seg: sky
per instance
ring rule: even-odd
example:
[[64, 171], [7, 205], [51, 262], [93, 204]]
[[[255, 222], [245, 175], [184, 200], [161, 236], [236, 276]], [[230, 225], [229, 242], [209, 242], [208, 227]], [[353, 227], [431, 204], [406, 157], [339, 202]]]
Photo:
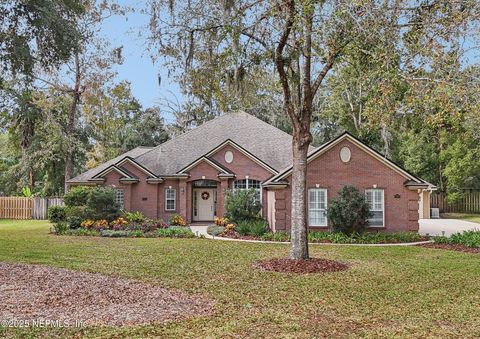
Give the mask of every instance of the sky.
[[[114, 16], [106, 19], [101, 28], [101, 35], [109, 40], [113, 48], [123, 46], [123, 51], [124, 63], [115, 67], [118, 74], [118, 80], [128, 80], [131, 84], [132, 93], [139, 100], [143, 107], [148, 107], [161, 104], [163, 100], [169, 100], [182, 102], [182, 97], [179, 87], [158, 61], [155, 65], [146, 50], [145, 37], [140, 37], [140, 31], [146, 34], [149, 17], [145, 14], [141, 14], [140, 10], [146, 7], [144, 2], [132, 0], [118, 1], [119, 5], [132, 7], [137, 10], [133, 13], [129, 13], [125, 16]], [[164, 111], [164, 117], [168, 124], [173, 122], [173, 117]], [[159, 86], [158, 78], [159, 74], [162, 80]]]

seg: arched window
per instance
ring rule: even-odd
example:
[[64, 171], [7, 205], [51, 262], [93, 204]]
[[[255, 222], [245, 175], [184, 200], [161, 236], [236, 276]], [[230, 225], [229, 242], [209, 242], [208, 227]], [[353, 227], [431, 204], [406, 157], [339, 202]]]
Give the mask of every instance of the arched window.
[[236, 190], [242, 190], [255, 189], [256, 191], [257, 200], [261, 202], [261, 182], [257, 180], [253, 179], [250, 179], [246, 178], [248, 179], [243, 179], [234, 181], [233, 185], [233, 189]]

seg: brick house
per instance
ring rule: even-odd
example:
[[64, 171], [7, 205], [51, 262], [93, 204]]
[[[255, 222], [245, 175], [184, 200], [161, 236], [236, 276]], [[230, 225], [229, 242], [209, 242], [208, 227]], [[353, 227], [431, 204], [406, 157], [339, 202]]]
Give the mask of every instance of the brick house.
[[[117, 191], [117, 199], [125, 210], [140, 211], [150, 218], [167, 220], [172, 213], [180, 213], [189, 222], [210, 222], [217, 216], [223, 216], [225, 212], [224, 206], [225, 194], [229, 189], [256, 189], [263, 205], [262, 213], [274, 231], [290, 229], [291, 195], [292, 136], [244, 112], [237, 112], [221, 116], [155, 147], [138, 147], [68, 181], [69, 186], [82, 185], [101, 185], [114, 187]], [[308, 220], [310, 229], [324, 229], [329, 226], [324, 213], [328, 203], [344, 185], [352, 185], [364, 191], [373, 211], [369, 226], [373, 229], [391, 231], [418, 231], [418, 219], [429, 217], [429, 196], [434, 186], [408, 172], [384, 157], [349, 134], [345, 133], [318, 148], [311, 148], [308, 156], [307, 177]]]

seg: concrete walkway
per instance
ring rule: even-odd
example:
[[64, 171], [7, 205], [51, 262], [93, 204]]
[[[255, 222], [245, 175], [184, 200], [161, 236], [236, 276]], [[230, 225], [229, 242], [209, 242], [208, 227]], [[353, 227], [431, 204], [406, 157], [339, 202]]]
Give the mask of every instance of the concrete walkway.
[[[224, 241], [231, 241], [240, 242], [255, 243], [278, 244], [290, 244], [290, 242], [262, 241], [260, 240], [251, 240], [237, 239], [218, 237], [214, 237], [208, 234], [207, 231], [208, 225], [189, 225], [190, 229], [198, 236], [204, 236], [205, 238]], [[420, 241], [422, 242], [408, 243], [399, 243], [377, 244], [346, 244], [324, 243], [308, 243], [311, 245], [317, 245], [340, 246], [353, 246], [368, 247], [403, 246], [412, 246], [422, 244], [430, 243], [433, 241]]]
[[462, 220], [454, 219], [420, 219], [419, 222], [420, 225], [419, 230], [420, 235], [429, 235], [433, 236], [438, 235], [450, 236], [452, 234], [470, 230], [476, 230], [480, 231], [480, 224]]
[[205, 236], [205, 238], [213, 238], [212, 236], [207, 233], [207, 231], [208, 225], [189, 225], [190, 229], [198, 236]]

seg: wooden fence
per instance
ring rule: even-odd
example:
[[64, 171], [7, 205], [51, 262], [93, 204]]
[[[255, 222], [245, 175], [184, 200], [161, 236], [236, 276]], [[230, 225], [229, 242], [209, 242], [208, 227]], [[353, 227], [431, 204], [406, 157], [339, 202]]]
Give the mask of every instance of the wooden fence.
[[41, 219], [39, 220], [47, 219], [47, 215], [48, 207], [60, 205], [64, 205], [62, 198], [45, 198], [5, 197], [0, 197], [0, 219]]
[[431, 208], [439, 208], [441, 213], [480, 213], [480, 192], [472, 192], [468, 193], [465, 193], [462, 198], [455, 202], [447, 202], [447, 195], [443, 193], [433, 193], [431, 196]]
[[53, 206], [63, 206], [64, 202], [62, 198], [33, 198], [34, 203], [33, 206], [33, 219], [37, 219], [42, 220], [48, 219], [48, 207]]
[[31, 198], [13, 197], [0, 197], [0, 218], [7, 219], [31, 219], [33, 210], [33, 201]]

